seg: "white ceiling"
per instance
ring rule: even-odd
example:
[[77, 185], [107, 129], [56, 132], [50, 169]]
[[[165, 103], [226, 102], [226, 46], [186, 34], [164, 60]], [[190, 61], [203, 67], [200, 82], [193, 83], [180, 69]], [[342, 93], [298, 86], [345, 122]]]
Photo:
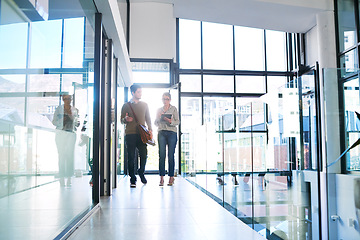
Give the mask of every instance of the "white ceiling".
[[333, 11], [333, 0], [242, 0], [130, 0], [130, 3], [153, 2], [174, 4], [174, 17], [220, 23], [243, 26], [291, 32], [303, 33], [306, 32], [316, 25], [316, 14], [326, 11]]

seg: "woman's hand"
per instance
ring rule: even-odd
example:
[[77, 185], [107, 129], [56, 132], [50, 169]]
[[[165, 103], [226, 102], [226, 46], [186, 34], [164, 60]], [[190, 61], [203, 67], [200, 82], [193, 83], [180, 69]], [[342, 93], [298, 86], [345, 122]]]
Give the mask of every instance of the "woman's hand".
[[172, 121], [172, 120], [166, 117], [164, 117], [164, 120], [168, 122], [170, 125]]

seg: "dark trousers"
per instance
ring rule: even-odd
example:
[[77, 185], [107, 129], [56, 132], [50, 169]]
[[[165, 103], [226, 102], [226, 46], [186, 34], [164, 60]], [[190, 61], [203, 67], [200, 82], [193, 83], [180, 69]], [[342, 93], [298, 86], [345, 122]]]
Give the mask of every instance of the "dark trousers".
[[138, 170], [137, 171], [139, 175], [143, 175], [145, 171], [145, 167], [147, 159], [147, 145], [142, 142], [139, 134], [127, 134], [129, 135], [125, 135], [125, 143], [127, 148], [128, 158], [128, 167], [131, 184], [136, 182], [135, 169], [135, 161], [137, 161], [137, 159], [135, 159], [136, 154], [135, 153], [137, 147], [139, 153], [140, 159], [140, 166]]

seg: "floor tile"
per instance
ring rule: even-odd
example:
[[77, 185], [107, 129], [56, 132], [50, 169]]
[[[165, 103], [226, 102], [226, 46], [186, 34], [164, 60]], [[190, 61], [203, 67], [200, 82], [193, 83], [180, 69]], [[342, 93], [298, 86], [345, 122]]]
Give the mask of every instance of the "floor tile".
[[69, 239], [98, 239], [105, 240], [109, 239], [138, 240], [148, 239], [153, 240], [182, 240], [225, 239], [229, 240], [234, 239], [244, 239], [248, 240], [255, 239], [264, 239], [256, 232], [238, 219], [205, 194], [181, 177], [176, 177], [176, 184], [173, 186], [158, 187], [158, 176], [151, 175], [147, 176], [148, 184], [144, 185], [140, 183], [133, 190], [129, 186], [129, 180], [127, 177], [119, 179], [118, 188], [113, 190], [112, 196], [108, 197], [102, 197], [100, 201], [100, 208], [94, 213], [71, 235]]

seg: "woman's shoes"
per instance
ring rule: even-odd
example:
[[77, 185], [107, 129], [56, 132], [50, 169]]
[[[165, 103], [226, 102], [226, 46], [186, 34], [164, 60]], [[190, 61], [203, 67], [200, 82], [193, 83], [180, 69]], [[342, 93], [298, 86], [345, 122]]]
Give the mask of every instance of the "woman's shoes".
[[170, 177], [169, 181], [168, 186], [172, 186], [173, 185], [175, 180], [174, 177]]
[[161, 177], [160, 181], [159, 186], [164, 186], [164, 180], [162, 176]]
[[[167, 185], [169, 186], [173, 186], [174, 185], [174, 181], [175, 181], [174, 177], [170, 177], [169, 182]], [[164, 186], [164, 178], [162, 177], [161, 176], [159, 186]]]

